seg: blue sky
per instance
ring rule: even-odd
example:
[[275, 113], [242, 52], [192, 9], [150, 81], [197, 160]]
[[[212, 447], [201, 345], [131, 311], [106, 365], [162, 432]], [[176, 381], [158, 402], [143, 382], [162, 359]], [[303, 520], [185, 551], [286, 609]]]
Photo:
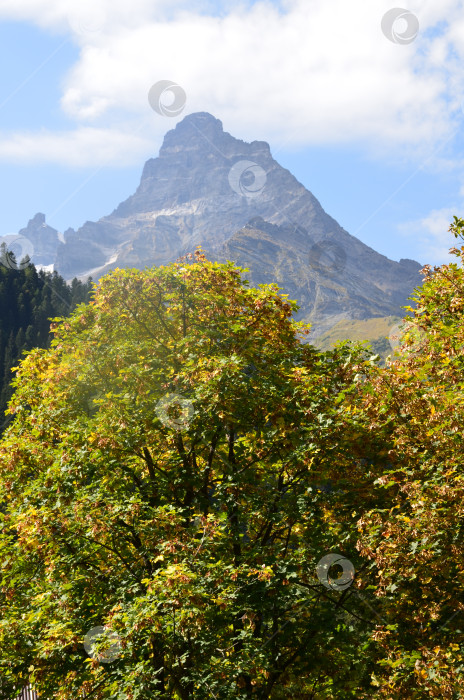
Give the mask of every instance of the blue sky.
[[[275, 158], [313, 192], [327, 212], [352, 234], [392, 259], [413, 258], [422, 263], [439, 264], [450, 260], [447, 250], [454, 242], [446, 232], [453, 214], [464, 216], [464, 101], [464, 3], [454, 0], [409, 2], [386, 37], [380, 23], [393, 4], [379, 1], [373, 8], [357, 0], [347, 5], [345, 0], [289, 0], [279, 3], [216, 3], [151, 0], [81, 2], [77, 7], [67, 0], [0, 0], [0, 183], [2, 198], [0, 236], [19, 231], [38, 210], [46, 214], [48, 223], [61, 231], [107, 215], [136, 188], [145, 160], [157, 155], [164, 134], [189, 112], [209, 111], [222, 120], [227, 131], [244, 140], [268, 140]], [[184, 87], [188, 98], [183, 112], [176, 118], [157, 116], [148, 105], [147, 94], [152, 83], [170, 78]], [[406, 33], [415, 27], [411, 17], [416, 19], [420, 30], [413, 38]]]

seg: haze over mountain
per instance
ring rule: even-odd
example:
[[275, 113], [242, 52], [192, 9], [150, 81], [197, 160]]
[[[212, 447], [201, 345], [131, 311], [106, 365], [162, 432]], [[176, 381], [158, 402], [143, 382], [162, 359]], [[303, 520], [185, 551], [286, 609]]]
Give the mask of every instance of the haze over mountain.
[[186, 117], [167, 133], [158, 157], [146, 161], [138, 190], [108, 215], [95, 222], [87, 221], [79, 230], [69, 229], [62, 234], [47, 225], [43, 214], [37, 214], [20, 233], [31, 241], [34, 248], [33, 262], [53, 266], [67, 279], [92, 277], [96, 279], [115, 267], [139, 267], [167, 264], [201, 245], [211, 259], [223, 261], [229, 259], [251, 269], [247, 277], [253, 284], [277, 281], [301, 306], [299, 318], [313, 322], [314, 338], [343, 320], [402, 315], [401, 307], [421, 280], [419, 262], [406, 259], [395, 262], [380, 254], [351, 235], [324, 211], [317, 199], [287, 170], [281, 167], [273, 158], [268, 144], [262, 141], [244, 142], [223, 131], [222, 122], [207, 113], [194, 113]]

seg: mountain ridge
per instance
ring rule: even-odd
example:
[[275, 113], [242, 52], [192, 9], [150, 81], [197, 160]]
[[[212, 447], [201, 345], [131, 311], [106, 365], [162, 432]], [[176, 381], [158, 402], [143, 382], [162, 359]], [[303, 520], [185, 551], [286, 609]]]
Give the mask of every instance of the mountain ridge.
[[298, 316], [314, 323], [315, 334], [321, 334], [343, 319], [363, 319], [375, 316], [397, 316], [415, 287], [421, 283], [419, 263], [410, 259], [390, 260], [351, 235], [326, 213], [315, 196], [273, 158], [269, 144], [263, 141], [245, 142], [224, 131], [221, 120], [205, 112], [189, 114], [166, 134], [158, 156], [146, 161], [137, 190], [111, 212], [95, 222], [87, 221], [77, 231], [68, 228], [64, 236], [46, 225], [44, 214], [36, 215], [21, 232], [30, 236], [40, 264], [52, 264], [67, 279], [92, 277], [96, 280], [114, 267], [142, 267], [169, 263], [201, 245], [212, 260], [231, 259], [250, 270], [249, 280], [253, 284], [276, 281], [302, 305]]

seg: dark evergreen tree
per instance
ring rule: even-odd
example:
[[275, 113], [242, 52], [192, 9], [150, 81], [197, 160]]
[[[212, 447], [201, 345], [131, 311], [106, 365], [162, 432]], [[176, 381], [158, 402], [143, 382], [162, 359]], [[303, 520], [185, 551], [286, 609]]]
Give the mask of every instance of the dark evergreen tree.
[[89, 302], [92, 285], [90, 277], [85, 284], [75, 278], [70, 285], [56, 272], [38, 271], [33, 264], [22, 260], [18, 266], [14, 254], [1, 246], [0, 251], [0, 434], [8, 422], [5, 412], [12, 390], [10, 383], [13, 377], [12, 368], [16, 366], [24, 351], [37, 347], [48, 347], [51, 339], [50, 330], [50, 318], [68, 316], [78, 304]]

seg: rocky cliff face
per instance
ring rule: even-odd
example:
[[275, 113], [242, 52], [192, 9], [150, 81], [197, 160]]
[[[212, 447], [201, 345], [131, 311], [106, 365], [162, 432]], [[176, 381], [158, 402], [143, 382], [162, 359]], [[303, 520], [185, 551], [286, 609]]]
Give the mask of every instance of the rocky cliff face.
[[407, 298], [422, 279], [418, 272], [421, 266], [412, 260], [390, 261], [341, 229], [330, 231], [325, 237], [314, 243], [310, 232], [302, 228], [272, 225], [259, 218], [251, 221], [225, 243], [217, 258], [221, 260], [234, 260], [239, 264], [250, 269], [249, 279], [255, 284], [276, 281], [292, 299], [296, 299], [300, 305], [299, 317], [313, 323], [312, 339], [320, 336], [342, 320], [404, 315], [400, 307], [405, 305]]
[[145, 164], [138, 189], [111, 214], [95, 222], [87, 222], [77, 231], [67, 229], [62, 243], [52, 228], [43, 239], [35, 234], [34, 247], [41, 264], [52, 263], [65, 278], [92, 276], [95, 280], [114, 267], [142, 267], [168, 263], [201, 245], [213, 260], [231, 259], [251, 269], [248, 278], [253, 284], [278, 281], [288, 295], [301, 303], [300, 317], [313, 321], [317, 336], [342, 319], [356, 319], [401, 314], [400, 308], [421, 280], [419, 263], [410, 260], [392, 261], [379, 254], [349, 234], [330, 217], [311, 193], [273, 159], [267, 142], [245, 143], [224, 132], [220, 121], [207, 113], [197, 113], [188, 116], [166, 135], [159, 155]]
[[[31, 258], [35, 265], [39, 267], [50, 266], [54, 263], [58, 246], [60, 242], [60, 235], [57, 230], [46, 224], [44, 213], [38, 213], [29, 221], [27, 226], [19, 231], [18, 235], [30, 241], [31, 245]], [[28, 246], [25, 246], [25, 252], [29, 252]]]

